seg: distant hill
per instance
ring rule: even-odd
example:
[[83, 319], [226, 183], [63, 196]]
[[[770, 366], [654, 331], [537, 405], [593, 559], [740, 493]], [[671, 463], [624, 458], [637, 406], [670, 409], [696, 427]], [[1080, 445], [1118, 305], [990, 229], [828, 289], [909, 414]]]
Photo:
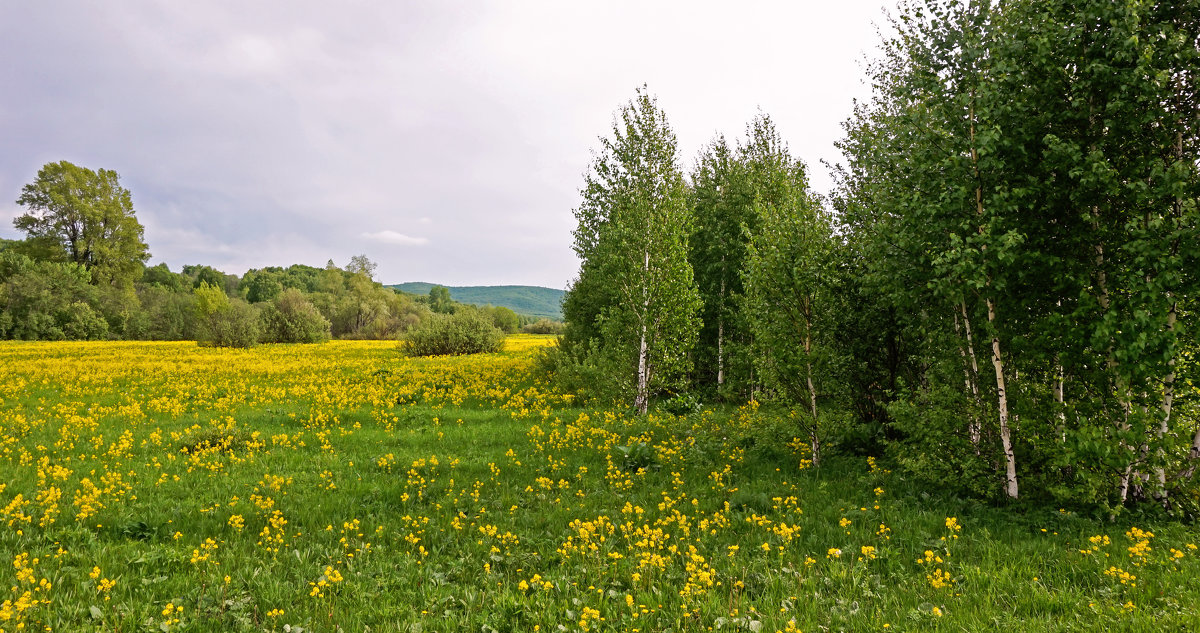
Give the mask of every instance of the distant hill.
[[[562, 320], [561, 303], [565, 291], [546, 287], [507, 285], [509, 286], [471, 286], [463, 287], [447, 286], [452, 299], [457, 302], [478, 305], [506, 306], [519, 314]], [[426, 296], [435, 284], [424, 282], [410, 282], [387, 286], [408, 293]]]

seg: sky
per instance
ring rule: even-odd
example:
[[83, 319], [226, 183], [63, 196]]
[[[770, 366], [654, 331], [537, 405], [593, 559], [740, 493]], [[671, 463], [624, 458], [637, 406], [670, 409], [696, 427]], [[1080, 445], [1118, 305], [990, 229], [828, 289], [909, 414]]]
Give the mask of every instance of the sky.
[[688, 2], [619, 1], [389, 2], [306, 0], [283, 2], [132, 0], [115, 3], [0, 0], [0, 238], [21, 238], [11, 220], [25, 211], [14, 202], [42, 165], [59, 160], [116, 171], [132, 198], [155, 264], [207, 264], [234, 275], [265, 266], [340, 264], [361, 253], [378, 264], [376, 278], [385, 283], [427, 281], [449, 285], [521, 284], [565, 288], [579, 272], [571, 237], [580, 187], [600, 138], [610, 136], [614, 114], [646, 83], [678, 138], [681, 169], [690, 172], [701, 149], [719, 133], [736, 140], [759, 110], [771, 116], [794, 155], [808, 163], [813, 189], [826, 194], [832, 181], [822, 161], [839, 161], [835, 143], [855, 100], [870, 96], [864, 65], [877, 48], [891, 0]]

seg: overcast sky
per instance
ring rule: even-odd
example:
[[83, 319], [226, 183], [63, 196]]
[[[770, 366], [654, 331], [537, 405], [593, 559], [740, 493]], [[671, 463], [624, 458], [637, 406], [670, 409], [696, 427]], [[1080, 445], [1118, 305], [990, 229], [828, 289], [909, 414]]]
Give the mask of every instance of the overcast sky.
[[379, 264], [377, 278], [386, 283], [422, 280], [452, 285], [525, 284], [563, 288], [578, 272], [570, 245], [579, 188], [599, 137], [609, 135], [614, 112], [646, 82], [678, 135], [683, 169], [689, 172], [701, 147], [719, 133], [737, 139], [759, 108], [771, 115], [795, 155], [808, 162], [815, 189], [826, 193], [831, 180], [820, 160], [839, 160], [834, 144], [855, 98], [866, 97], [864, 58], [874, 53], [888, 0], [749, 2], [535, 2], [125, 1], [117, 3], [0, 0], [0, 238], [20, 238], [11, 221], [22, 210], [13, 202], [43, 164], [60, 160], [117, 171], [131, 193], [155, 263], [204, 263], [233, 274], [268, 265], [345, 263], [361, 252]]

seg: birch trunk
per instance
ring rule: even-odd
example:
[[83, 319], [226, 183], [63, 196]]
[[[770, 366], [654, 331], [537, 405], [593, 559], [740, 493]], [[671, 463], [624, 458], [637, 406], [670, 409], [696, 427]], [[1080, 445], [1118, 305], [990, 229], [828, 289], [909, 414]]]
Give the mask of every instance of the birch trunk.
[[[1019, 493], [1016, 469], [1015, 455], [1012, 444], [1003, 359], [999, 337], [996, 328], [996, 316], [995, 303], [992, 297], [988, 297], [986, 301], [988, 320], [993, 332], [992, 343], [992, 359], [996, 377], [1000, 434], [1002, 447], [1005, 457], [1005, 492], [1010, 499], [1017, 499]], [[984, 213], [982, 190], [982, 180], [978, 165], [978, 155], [975, 140], [975, 91], [972, 87], [969, 115], [970, 121], [970, 152], [974, 176], [976, 181], [975, 196], [977, 217], [982, 221]], [[980, 234], [984, 233], [982, 222], [978, 229]]]
[[[1002, 447], [1005, 457], [1005, 492], [1009, 498], [1016, 499], [1019, 495], [1016, 468], [1016, 462], [1011, 437], [1011, 430], [1009, 426], [1009, 417], [1007, 395], [1005, 384], [1005, 373], [999, 337], [993, 334], [992, 343], [993, 363], [995, 370], [997, 384], [1000, 432]], [[988, 319], [993, 328], [996, 328], [995, 302], [989, 297], [986, 302], [988, 310]]]
[[[1169, 501], [1166, 486], [1167, 480], [1165, 470], [1165, 465], [1161, 462], [1165, 452], [1162, 441], [1169, 430], [1169, 424], [1173, 404], [1175, 373], [1175, 357], [1168, 360], [1169, 372], [1163, 379], [1164, 391], [1162, 406], [1163, 417], [1158, 430], [1159, 445], [1158, 452], [1160, 462], [1156, 467], [1155, 473], [1158, 487], [1158, 499], [1165, 509], [1169, 509]], [[1168, 331], [1174, 333], [1177, 319], [1177, 301], [1172, 301], [1167, 317], [1167, 325]], [[1175, 144], [1175, 159], [1180, 162], [1183, 158], [1183, 144], [1182, 131], [1177, 129]], [[1182, 201], [1177, 195], [1173, 204], [1174, 215], [1179, 219], [1182, 214]], [[1172, 254], [1176, 252], [1178, 241], [1172, 246]]]
[[[817, 398], [813, 380], [812, 363], [809, 359], [806, 363], [807, 377], [807, 383], [810, 399], [810, 410], [812, 417], [812, 429], [810, 433], [813, 466], [817, 467], [820, 463], [820, 450]], [[805, 348], [806, 358], [811, 352], [811, 323], [806, 321]]]
[[983, 406], [978, 384], [979, 372], [977, 359], [973, 344], [970, 321], [966, 308], [965, 301], [961, 301], [960, 306], [965, 332], [971, 373], [969, 383], [969, 388], [976, 406], [976, 412], [970, 425], [969, 430], [971, 440], [976, 449], [976, 454], [979, 454], [979, 444], [981, 440], [982, 424], [978, 416], [982, 414]]
[[1056, 366], [1057, 372], [1056, 381], [1054, 387], [1054, 396], [1059, 408], [1060, 434], [1062, 440], [1065, 444], [1066, 438], [1066, 423], [1065, 400], [1065, 371], [1060, 359], [1056, 356]]
[[720, 302], [718, 312], [718, 347], [717, 362], [718, 366], [717, 383], [720, 386], [724, 384], [724, 314], [725, 292], [725, 279], [721, 279]]
[[[649, 290], [643, 287], [643, 309], [641, 317], [638, 360], [637, 389], [635, 400], [635, 407], [639, 414], [645, 414], [648, 409], [648, 343], [647, 339], [648, 327], [647, 321], [649, 313]], [[650, 254], [648, 250], [644, 251], [643, 280], [649, 275], [649, 264]]]

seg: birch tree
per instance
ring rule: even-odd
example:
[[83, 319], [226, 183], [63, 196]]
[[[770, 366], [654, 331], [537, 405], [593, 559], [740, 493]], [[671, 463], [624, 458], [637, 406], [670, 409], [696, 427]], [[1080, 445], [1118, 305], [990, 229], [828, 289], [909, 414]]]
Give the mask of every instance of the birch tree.
[[[930, 470], [953, 456], [957, 433], [970, 437], [982, 463], [1002, 464], [1003, 494], [1013, 499], [1022, 492], [1113, 506], [1153, 496], [1169, 508], [1172, 487], [1185, 486], [1196, 419], [1178, 414], [1177, 385], [1192, 366], [1178, 361], [1196, 342], [1190, 324], [1197, 288], [1197, 127], [1200, 120], [1195, 80], [1200, 38], [1200, 2], [1021, 1], [979, 2], [928, 1], [902, 5], [896, 31], [874, 68], [875, 98], [857, 109], [843, 144], [849, 163], [841, 172], [846, 238], [868, 257], [870, 273], [900, 316], [908, 337], [923, 339], [911, 385], [890, 409], [899, 428], [898, 457]], [[953, 409], [974, 401], [987, 403], [982, 415], [957, 423]], [[973, 358], [977, 339], [996, 380], [974, 380], [988, 364]], [[942, 411], [912, 406], [937, 402]]]
[[[690, 240], [690, 259], [703, 304], [701, 316], [703, 323], [697, 348], [696, 383], [723, 389], [730, 374], [731, 340], [741, 342], [745, 328], [740, 308], [743, 291], [741, 277], [746, 255], [747, 233], [743, 231], [754, 202], [753, 194], [746, 185], [742, 167], [733, 149], [721, 135], [702, 151], [692, 176], [694, 207], [694, 232]], [[739, 376], [734, 382], [745, 382], [745, 376]]]
[[690, 355], [698, 335], [700, 299], [687, 256], [692, 214], [686, 186], [678, 164], [676, 139], [658, 105], [644, 87], [617, 114], [610, 138], [601, 139], [601, 146], [586, 177], [580, 206], [576, 210], [575, 250], [582, 262], [580, 275], [564, 299], [564, 315], [570, 325], [563, 344], [576, 354], [576, 363], [585, 360], [578, 355], [593, 355], [614, 371], [617, 384], [639, 412], [646, 413], [651, 396], [664, 389], [681, 386], [689, 370]]
[[745, 276], [749, 312], [755, 341], [756, 363], [765, 384], [782, 402], [804, 406], [813, 463], [819, 466], [823, 430], [819, 403], [825, 387], [832, 379], [829, 347], [823, 342], [829, 339], [827, 313], [835, 251], [831, 220], [808, 188], [802, 165], [796, 163], [786, 170], [782, 200], [774, 204], [757, 204], [761, 224], [751, 243]]

